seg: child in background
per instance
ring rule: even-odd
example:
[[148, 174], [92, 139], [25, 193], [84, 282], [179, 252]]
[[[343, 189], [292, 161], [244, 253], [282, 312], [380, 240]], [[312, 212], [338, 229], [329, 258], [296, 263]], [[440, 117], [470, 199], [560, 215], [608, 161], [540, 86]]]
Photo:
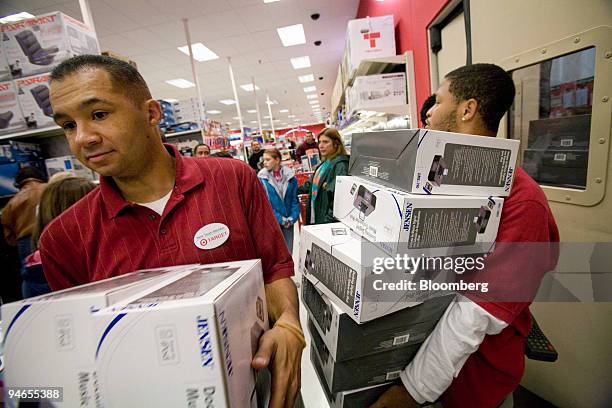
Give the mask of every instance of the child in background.
[[62, 176], [58, 179], [50, 181], [42, 194], [32, 235], [32, 244], [35, 251], [26, 258], [26, 272], [23, 278], [23, 290], [24, 298], [41, 295], [50, 292], [50, 290], [43, 272], [40, 254], [38, 247], [38, 241], [45, 227], [55, 218], [96, 187], [94, 183], [87, 179], [83, 178]]
[[291, 254], [293, 245], [293, 234], [294, 224], [298, 219], [300, 211], [299, 202], [297, 198], [297, 191], [298, 183], [293, 170], [287, 167], [281, 165], [281, 152], [277, 149], [266, 149], [263, 155], [263, 168], [258, 173], [258, 177], [262, 183], [267, 194], [280, 227]]

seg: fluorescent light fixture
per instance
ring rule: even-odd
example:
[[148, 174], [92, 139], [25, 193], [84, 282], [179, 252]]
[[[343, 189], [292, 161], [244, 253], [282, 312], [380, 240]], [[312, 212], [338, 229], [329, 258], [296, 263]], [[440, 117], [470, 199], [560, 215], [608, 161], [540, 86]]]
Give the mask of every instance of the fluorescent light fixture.
[[244, 84], [239, 86], [244, 90], [248, 92], [253, 92], [255, 88], [255, 90], [259, 90], [260, 89], [256, 84], [254, 89], [253, 90], [253, 85], [252, 83], [250, 84]]
[[263, 0], [263, 1], [265, 4], [270, 3], [277, 2], [281, 0]]
[[270, 119], [270, 116], [268, 115], [262, 117], [265, 119]]
[[222, 112], [218, 110], [209, 110], [205, 112], [208, 114], [215, 115], [217, 114], [219, 114]]
[[308, 98], [306, 99], [317, 99], [318, 97], [318, 95], [314, 94], [309, 94], [305, 96]]
[[283, 46], [287, 47], [296, 45], [305, 44], [306, 42], [303, 26], [302, 24], [298, 24], [289, 26], [277, 28], [277, 32]]
[[[194, 59], [200, 62], [218, 59], [219, 57], [218, 55], [199, 42], [200, 43], [195, 43], [191, 44]], [[177, 47], [179, 51], [189, 56], [189, 50], [187, 45], [183, 46]]]
[[295, 118], [295, 115], [288, 115], [288, 118]]
[[301, 57], [291, 58], [291, 63], [294, 69], [298, 69], [309, 68], [311, 65], [309, 56], [305, 56]]
[[27, 12], [21, 12], [19, 13], [18, 13], [6, 16], [0, 19], [0, 23], [8, 23], [20, 21], [26, 19], [35, 17], [35, 16]]
[[234, 120], [239, 120], [239, 117], [237, 116], [231, 118]]
[[237, 102], [232, 99], [223, 99], [225, 100], [220, 100], [219, 102], [225, 105], [232, 105], [237, 104], [235, 103]]
[[195, 84], [185, 79], [179, 78], [178, 79], [174, 79], [165, 81], [167, 83], [176, 87], [181, 88], [188, 88], [193, 87], [196, 85]]
[[280, 119], [273, 119], [273, 122], [280, 122]]
[[253, 124], [257, 124], [259, 122], [257, 121], [252, 121], [249, 123]]
[[304, 92], [308, 93], [311, 92], [315, 92], [316, 90], [316, 86], [308, 86], [310, 87], [305, 87], [303, 88]]
[[314, 76], [313, 74], [309, 74], [307, 75], [299, 76], [298, 79], [300, 83], [305, 83], [314, 81]]
[[250, 109], [246, 111], [248, 112], [246, 113], [252, 113], [250, 114], [255, 113], [258, 111], [255, 109]]
[[283, 109], [279, 110], [279, 113], [287, 113], [290, 111], [287, 109]]
[[278, 101], [274, 100], [270, 100], [265, 102], [267, 103], [265, 104], [274, 105], [278, 104]]
[[308, 102], [310, 103], [309, 104], [313, 105], [317, 105], [320, 103], [316, 100], [312, 100]]

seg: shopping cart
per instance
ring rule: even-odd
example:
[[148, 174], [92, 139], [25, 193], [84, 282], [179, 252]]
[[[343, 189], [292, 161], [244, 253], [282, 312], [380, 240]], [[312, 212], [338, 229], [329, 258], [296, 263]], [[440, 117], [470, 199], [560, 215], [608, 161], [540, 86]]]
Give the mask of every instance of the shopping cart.
[[309, 180], [313, 173], [314, 172], [307, 171], [305, 172], [296, 172], [296, 174], [295, 175], [298, 182], [298, 186], [302, 186], [305, 182]]
[[306, 213], [308, 198], [309, 194], [299, 194], [298, 197], [299, 202], [300, 206], [300, 215], [298, 221], [298, 227], [301, 228], [301, 226], [306, 224]]

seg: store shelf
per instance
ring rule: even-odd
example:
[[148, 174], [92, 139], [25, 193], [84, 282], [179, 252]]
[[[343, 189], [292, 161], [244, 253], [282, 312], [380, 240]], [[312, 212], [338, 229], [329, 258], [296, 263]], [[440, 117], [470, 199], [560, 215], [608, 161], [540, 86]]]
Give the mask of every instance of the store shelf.
[[28, 138], [41, 138], [57, 136], [63, 135], [63, 130], [58, 126], [53, 126], [48, 128], [36, 129], [32, 129], [20, 132], [0, 135], [0, 140], [10, 140]]
[[165, 134], [165, 137], [168, 138], [176, 137], [181, 136], [185, 136], [193, 134], [197, 134], [202, 132], [202, 129], [194, 129], [185, 131], [180, 132], [170, 133]]
[[348, 79], [347, 86], [352, 86], [356, 77], [361, 76], [375, 75], [390, 72], [398, 65], [402, 65], [406, 64], [406, 56], [403, 54], [394, 56], [374, 59], [364, 60], [360, 63], [358, 67]]

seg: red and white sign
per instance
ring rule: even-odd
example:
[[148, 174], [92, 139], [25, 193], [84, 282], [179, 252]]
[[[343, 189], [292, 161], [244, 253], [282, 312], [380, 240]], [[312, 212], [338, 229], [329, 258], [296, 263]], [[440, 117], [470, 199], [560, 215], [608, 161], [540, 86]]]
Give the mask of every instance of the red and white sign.
[[194, 237], [194, 243], [196, 247], [206, 250], [217, 248], [228, 240], [230, 233], [229, 228], [225, 224], [219, 223], [213, 223], [204, 226], [197, 231]]

